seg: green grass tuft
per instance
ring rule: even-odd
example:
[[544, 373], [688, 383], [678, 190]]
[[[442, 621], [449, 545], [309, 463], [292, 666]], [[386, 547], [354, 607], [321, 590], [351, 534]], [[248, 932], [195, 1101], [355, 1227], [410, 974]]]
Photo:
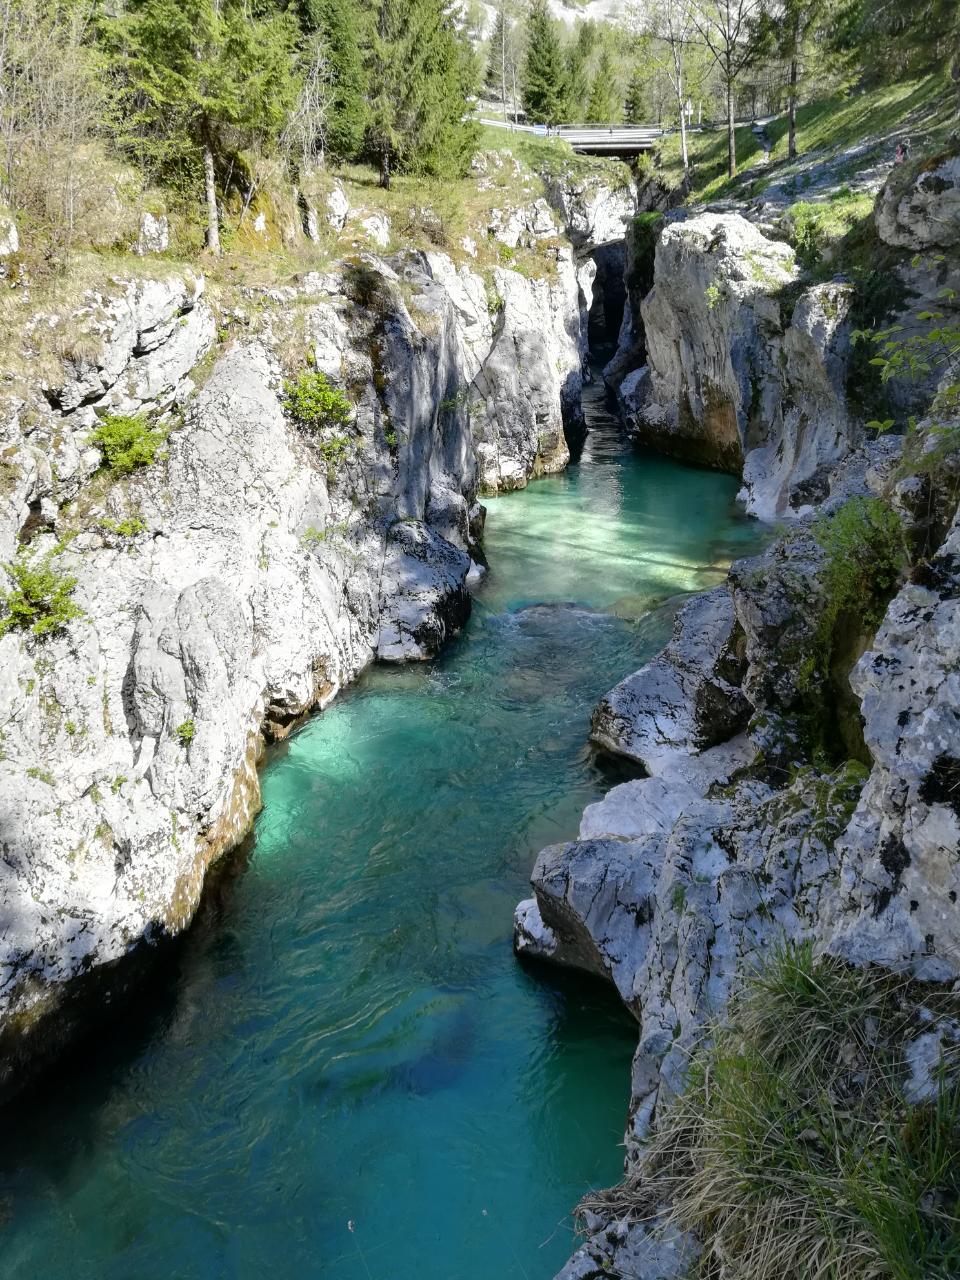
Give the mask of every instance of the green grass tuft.
[[619, 1187], [583, 1201], [581, 1209], [642, 1220], [666, 1206], [670, 1219], [702, 1240], [700, 1275], [738, 1280], [945, 1280], [960, 1275], [960, 1086], [946, 1075], [959, 1064], [944, 1061], [936, 1099], [914, 1107], [906, 1102], [904, 1045], [928, 1027], [918, 1016], [919, 1003], [954, 1018], [960, 1010], [958, 996], [914, 987], [901, 977], [876, 970], [854, 969], [830, 957], [815, 957], [810, 944], [784, 945], [744, 986], [731, 1005], [728, 1019], [692, 1057], [686, 1090], [659, 1118], [658, 1128], [634, 1173]]

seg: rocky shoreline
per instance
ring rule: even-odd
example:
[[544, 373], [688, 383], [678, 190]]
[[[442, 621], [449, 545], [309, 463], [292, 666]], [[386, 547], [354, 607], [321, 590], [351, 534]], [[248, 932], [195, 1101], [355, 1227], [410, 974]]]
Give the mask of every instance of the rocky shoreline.
[[[789, 523], [761, 556], [733, 564], [726, 584], [683, 605], [666, 650], [607, 694], [593, 713], [592, 740], [599, 749], [628, 760], [641, 774], [584, 811], [578, 840], [542, 850], [532, 874], [534, 895], [516, 908], [515, 951], [522, 956], [584, 970], [610, 980], [639, 1023], [626, 1142], [627, 1175], [637, 1170], [662, 1110], [682, 1091], [690, 1057], [745, 977], [782, 944], [812, 944], [815, 952], [941, 984], [960, 978], [960, 680], [960, 528], [956, 508], [956, 453], [933, 472], [922, 459], [957, 422], [950, 409], [919, 425], [918, 441], [867, 432], [847, 389], [852, 287], [841, 279], [795, 292], [800, 274], [791, 248], [762, 234], [741, 212], [721, 211], [667, 222], [657, 241], [652, 287], [640, 304], [646, 364], [631, 370], [622, 349], [607, 373], [640, 439], [702, 463], [742, 471], [747, 510]], [[843, 510], [890, 511], [915, 555], [902, 586], [880, 601], [878, 627], [864, 616], [832, 617], [829, 541], [822, 532]], [[699, 1242], [676, 1227], [664, 1205], [645, 1220], [586, 1212], [586, 1242], [559, 1276], [572, 1280], [611, 1274], [655, 1280], [686, 1276], [698, 1255]], [[916, 199], [882, 190], [875, 213], [880, 237], [901, 247], [928, 249], [931, 223], [939, 227], [939, 277], [949, 283], [957, 267], [956, 161], [950, 160], [939, 185], [920, 175]], [[916, 1031], [904, 1057], [924, 1061], [928, 1089], [954, 1025]], [[839, 638], [823, 670], [811, 667], [827, 618]], [[903, 269], [918, 293], [932, 265], [915, 256]], [[637, 341], [627, 316], [621, 346]], [[923, 213], [913, 235], [910, 209], [919, 203]], [[930, 214], [934, 185], [945, 202]], [[927, 374], [926, 405], [938, 388]], [[905, 327], [918, 304], [906, 301]]]

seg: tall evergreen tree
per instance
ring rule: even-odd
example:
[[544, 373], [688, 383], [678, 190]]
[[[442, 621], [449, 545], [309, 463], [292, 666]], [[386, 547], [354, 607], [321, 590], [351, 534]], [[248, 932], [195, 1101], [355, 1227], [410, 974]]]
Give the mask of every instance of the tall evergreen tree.
[[323, 39], [330, 65], [332, 98], [327, 129], [327, 149], [336, 157], [343, 159], [355, 158], [361, 150], [368, 118], [367, 97], [368, 85], [362, 50], [368, 38], [364, 29], [368, 14], [359, 7], [358, 0], [304, 0], [303, 20], [307, 30], [319, 33]]
[[369, 72], [373, 96], [367, 133], [367, 148], [379, 168], [381, 185], [388, 189], [395, 169], [413, 169], [432, 174], [459, 174], [470, 152], [472, 133], [464, 123], [470, 77], [474, 69], [470, 51], [465, 49], [441, 0], [380, 0], [371, 46]]
[[523, 72], [522, 95], [524, 109], [528, 118], [537, 123], [555, 124], [566, 118], [566, 82], [563, 53], [557, 27], [550, 15], [546, 0], [533, 0], [527, 27], [527, 49]]
[[568, 117], [574, 120], [584, 120], [587, 116], [587, 109], [590, 96], [590, 83], [587, 60], [578, 42], [568, 47], [566, 59], [566, 104]]
[[502, 2], [498, 9], [493, 32], [489, 44], [487, 65], [484, 83], [487, 91], [500, 99], [506, 119], [508, 101], [512, 101], [512, 90], [516, 77], [516, 41], [512, 26], [507, 17], [505, 7]]
[[292, 15], [278, 14], [259, 19], [247, 14], [243, 0], [134, 0], [125, 13], [105, 26], [105, 37], [114, 52], [116, 70], [125, 80], [130, 110], [128, 139], [136, 138], [141, 153], [162, 164], [200, 160], [207, 217], [207, 247], [214, 253], [221, 252], [217, 194], [217, 167], [230, 155], [255, 142], [268, 145], [279, 137], [297, 93], [293, 69], [297, 29]]
[[626, 123], [636, 125], [649, 123], [651, 118], [651, 110], [648, 104], [647, 80], [641, 67], [637, 66], [632, 73], [628, 86], [624, 106], [624, 119]]
[[587, 109], [588, 122], [610, 124], [619, 120], [621, 106], [620, 93], [616, 81], [612, 60], [606, 48], [603, 48], [599, 57]]

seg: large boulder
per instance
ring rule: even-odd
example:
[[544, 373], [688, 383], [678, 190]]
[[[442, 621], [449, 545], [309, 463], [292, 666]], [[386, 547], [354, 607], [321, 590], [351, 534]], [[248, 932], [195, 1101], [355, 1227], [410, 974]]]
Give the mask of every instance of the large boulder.
[[878, 234], [885, 243], [897, 247], [915, 250], [946, 248], [960, 245], [960, 155], [952, 154], [894, 168], [878, 197], [875, 209], [875, 220]]
[[605, 749], [639, 763], [650, 774], [657, 775], [676, 762], [678, 757], [691, 756], [733, 737], [745, 724], [751, 710], [739, 687], [744, 671], [740, 650], [743, 638], [737, 626], [733, 602], [725, 586], [694, 597], [676, 615], [673, 636], [665, 650], [640, 670], [622, 681], [601, 700], [592, 717], [591, 740]]

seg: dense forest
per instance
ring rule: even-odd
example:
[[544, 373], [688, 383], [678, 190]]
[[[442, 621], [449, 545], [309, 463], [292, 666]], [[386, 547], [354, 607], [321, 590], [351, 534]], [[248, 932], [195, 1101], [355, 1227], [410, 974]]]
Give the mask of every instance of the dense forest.
[[447, 177], [463, 174], [477, 143], [471, 108], [478, 99], [509, 117], [548, 124], [572, 120], [657, 123], [679, 131], [683, 168], [689, 166], [686, 131], [692, 123], [728, 122], [728, 172], [736, 172], [735, 117], [787, 111], [791, 118], [790, 150], [796, 149], [793, 121], [798, 103], [821, 93], [941, 70], [959, 76], [960, 7], [952, 0], [924, 0], [896, 7], [883, 0], [669, 0], [631, 7], [617, 23], [586, 19], [566, 28], [552, 16], [546, 0], [501, 0], [497, 8], [468, 12], [439, 0], [130, 0], [0, 0], [0, 113], [2, 198], [22, 224], [39, 226], [51, 244], [69, 244], [90, 210], [104, 156], [119, 157], [148, 183], [203, 215], [207, 248], [220, 252], [220, 211], [226, 198], [248, 202], [278, 165], [292, 181], [308, 169], [356, 161], [373, 165], [384, 188], [397, 171]]

